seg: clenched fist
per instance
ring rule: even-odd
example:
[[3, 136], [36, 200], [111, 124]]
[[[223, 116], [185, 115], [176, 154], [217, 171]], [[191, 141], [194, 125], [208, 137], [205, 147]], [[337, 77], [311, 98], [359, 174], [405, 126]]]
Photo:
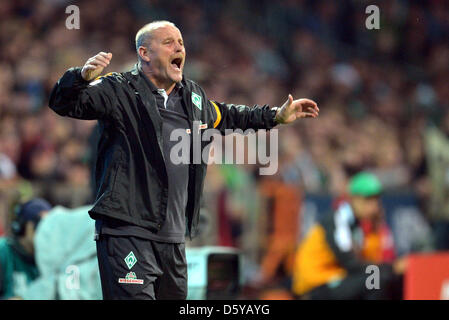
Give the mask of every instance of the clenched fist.
[[81, 74], [84, 80], [89, 81], [93, 80], [101, 74], [104, 68], [108, 66], [112, 58], [112, 53], [109, 53], [101, 52], [96, 55], [88, 59], [83, 67], [81, 71]]

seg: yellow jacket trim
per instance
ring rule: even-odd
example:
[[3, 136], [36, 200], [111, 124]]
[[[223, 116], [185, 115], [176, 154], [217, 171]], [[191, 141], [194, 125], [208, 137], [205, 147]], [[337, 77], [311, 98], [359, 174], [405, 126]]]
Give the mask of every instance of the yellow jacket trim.
[[94, 79], [95, 80], [97, 80], [103, 77], [104, 77], [108, 76], [114, 73], [112, 72], [108, 73], [104, 75], [101, 75]]
[[220, 122], [221, 120], [221, 113], [218, 107], [215, 102], [214, 102], [210, 100], [210, 101], [213, 105], [215, 108], [217, 114], [217, 118], [214, 123], [213, 128], [216, 128]]

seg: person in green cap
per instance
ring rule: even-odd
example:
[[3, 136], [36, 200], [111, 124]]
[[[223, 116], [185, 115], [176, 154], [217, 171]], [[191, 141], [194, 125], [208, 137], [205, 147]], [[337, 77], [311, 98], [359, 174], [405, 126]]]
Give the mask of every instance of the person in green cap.
[[325, 216], [313, 225], [300, 243], [296, 253], [293, 274], [293, 282], [292, 291], [298, 298], [313, 299], [396, 299], [401, 298], [402, 274], [406, 267], [406, 259], [400, 259], [392, 263], [378, 263], [374, 261], [368, 261], [362, 253], [368, 249], [360, 222], [365, 221], [377, 221], [382, 215], [382, 207], [380, 196], [382, 192], [382, 185], [376, 176], [367, 172], [362, 172], [357, 174], [350, 179], [348, 189], [349, 197], [347, 201], [341, 203], [333, 213]]

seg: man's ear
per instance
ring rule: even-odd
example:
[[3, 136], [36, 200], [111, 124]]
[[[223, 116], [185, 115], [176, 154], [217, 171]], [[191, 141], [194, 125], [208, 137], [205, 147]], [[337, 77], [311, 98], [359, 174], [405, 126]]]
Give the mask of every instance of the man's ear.
[[150, 58], [148, 53], [148, 49], [146, 47], [142, 46], [141, 45], [138, 49], [138, 53], [140, 57], [143, 61], [148, 62], [150, 61]]

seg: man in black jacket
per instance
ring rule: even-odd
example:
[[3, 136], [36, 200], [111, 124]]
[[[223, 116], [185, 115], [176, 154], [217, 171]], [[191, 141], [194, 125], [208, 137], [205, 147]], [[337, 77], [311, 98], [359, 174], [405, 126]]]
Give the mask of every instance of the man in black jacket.
[[[200, 86], [182, 76], [186, 54], [181, 33], [173, 23], [166, 21], [156, 21], [144, 26], [136, 35], [138, 62], [132, 71], [121, 73], [110, 73], [102, 77], [98, 77], [111, 60], [113, 54], [101, 52], [88, 60], [82, 68], [70, 68], [55, 86], [51, 94], [49, 106], [59, 115], [82, 119], [97, 119], [101, 130], [95, 174], [96, 182], [96, 201], [89, 213], [96, 221], [97, 237], [97, 250], [104, 299], [184, 299], [187, 294], [187, 270], [185, 257], [184, 236], [186, 227], [191, 238], [196, 234], [199, 216], [199, 205], [208, 163], [186, 163], [174, 164], [170, 157], [170, 151], [174, 144], [169, 134], [177, 129], [184, 129], [192, 135], [197, 129], [214, 128], [224, 134], [226, 129], [270, 129], [280, 123], [290, 123], [299, 118], [317, 117], [319, 110], [315, 102], [307, 99], [293, 100], [291, 95], [281, 108], [255, 107], [227, 104], [209, 100]], [[190, 159], [194, 154], [192, 143], [190, 149]], [[209, 142], [204, 142], [200, 143], [202, 150]]]

